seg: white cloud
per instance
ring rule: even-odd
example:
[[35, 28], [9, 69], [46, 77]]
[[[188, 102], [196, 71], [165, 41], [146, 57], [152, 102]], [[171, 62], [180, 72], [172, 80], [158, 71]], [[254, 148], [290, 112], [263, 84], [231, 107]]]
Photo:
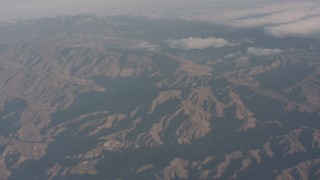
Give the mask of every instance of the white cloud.
[[283, 50], [279, 49], [275, 49], [259, 48], [250, 47], [247, 49], [247, 53], [248, 55], [261, 56], [271, 56], [279, 54], [283, 52]]
[[166, 40], [166, 42], [170, 48], [187, 50], [196, 49], [215, 48], [220, 48], [233, 45], [233, 43], [231, 43], [228, 41], [222, 38], [208, 37], [210, 38], [195, 38], [189, 37], [189, 38], [174, 40], [170, 39]]

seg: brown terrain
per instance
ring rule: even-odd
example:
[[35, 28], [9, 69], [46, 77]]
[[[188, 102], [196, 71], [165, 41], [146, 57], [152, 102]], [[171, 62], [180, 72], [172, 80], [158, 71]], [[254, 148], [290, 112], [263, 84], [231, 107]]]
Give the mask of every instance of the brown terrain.
[[193, 60], [172, 52], [163, 50], [152, 51], [131, 48], [140, 40], [135, 38], [125, 38], [125, 32], [117, 32], [117, 28], [122, 28], [128, 25], [92, 17], [68, 17], [2, 25], [0, 32], [0, 179], [192, 179], [320, 179], [320, 52], [304, 49], [289, 49], [280, 54], [261, 58], [259, 62], [245, 53], [231, 59], [208, 58], [201, 61]]

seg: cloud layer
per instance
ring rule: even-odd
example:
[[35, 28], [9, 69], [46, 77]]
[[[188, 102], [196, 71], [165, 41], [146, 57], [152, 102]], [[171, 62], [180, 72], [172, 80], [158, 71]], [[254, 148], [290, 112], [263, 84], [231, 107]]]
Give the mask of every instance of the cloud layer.
[[271, 56], [279, 54], [283, 52], [283, 50], [279, 49], [275, 49], [259, 48], [250, 47], [247, 49], [247, 53], [248, 55], [261, 56]]
[[220, 48], [228, 46], [232, 45], [231, 44], [230, 42], [222, 38], [208, 37], [210, 38], [195, 38], [189, 37], [189, 38], [174, 40], [170, 39], [166, 40], [166, 42], [170, 48], [179, 49], [189, 50], [196, 49], [215, 48]]

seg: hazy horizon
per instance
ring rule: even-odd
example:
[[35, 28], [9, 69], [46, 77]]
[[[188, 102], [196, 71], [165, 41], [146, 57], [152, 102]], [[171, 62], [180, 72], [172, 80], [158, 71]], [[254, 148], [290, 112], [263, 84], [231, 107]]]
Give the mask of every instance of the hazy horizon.
[[212, 23], [234, 28], [262, 28], [265, 33], [277, 37], [295, 36], [310, 37], [315, 37], [319, 38], [320, 24], [320, 2], [315, 0], [302, 1], [292, 0], [271, 1], [261, 0], [257, 1], [253, 0], [244, 0], [235, 2], [231, 0], [224, 1], [218, 0], [206, 0], [201, 2], [193, 0], [160, 1], [154, 0], [122, 0], [118, 1], [112, 0], [105, 1], [99, 0], [90, 1], [78, 0], [64, 1], [60, 0], [52, 2], [53, 1], [28, 0], [24, 1], [18, 0], [11, 1], [5, 0], [1, 0], [0, 13], [0, 22], [29, 19], [39, 19], [49, 17], [72, 15], [87, 14], [103, 16], [122, 16], [120, 15], [134, 16], [158, 19], [177, 19], [189, 21]]

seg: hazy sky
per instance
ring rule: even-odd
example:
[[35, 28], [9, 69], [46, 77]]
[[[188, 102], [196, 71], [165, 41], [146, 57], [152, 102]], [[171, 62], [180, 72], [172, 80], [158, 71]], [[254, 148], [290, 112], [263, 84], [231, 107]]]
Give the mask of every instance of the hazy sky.
[[294, 36], [319, 36], [320, 28], [320, 0], [221, 0], [53, 0], [0, 0], [0, 21], [6, 21], [16, 19], [30, 19], [62, 15], [70, 15], [92, 13], [108, 16], [117, 15], [128, 15], [141, 16], [151, 18], [170, 18], [181, 19], [191, 21], [200, 21], [223, 25], [238, 28], [246, 28], [259, 27], [263, 28], [266, 33], [277, 37]]
[[[255, 5], [276, 2], [273, 0], [198, 0], [53, 0], [0, 0], [0, 18], [5, 19], [35, 17], [47, 16], [80, 13], [93, 13], [116, 14], [127, 14], [153, 16], [167, 15], [176, 16], [195, 14], [219, 12], [232, 9], [241, 9], [246, 7]], [[279, 0], [283, 2], [287, 0]]]

